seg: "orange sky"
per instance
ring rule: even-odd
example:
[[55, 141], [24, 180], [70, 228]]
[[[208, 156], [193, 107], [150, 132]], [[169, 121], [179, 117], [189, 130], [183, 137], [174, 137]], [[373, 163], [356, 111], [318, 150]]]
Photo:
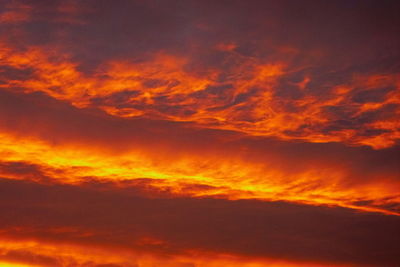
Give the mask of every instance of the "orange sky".
[[305, 1], [127, 1], [87, 1], [5, 0], [0, 6], [0, 266], [141, 266], [205, 267], [213, 266], [397, 266], [400, 262], [398, 253], [400, 241], [400, 80], [398, 18], [394, 11], [399, 5], [391, 1], [339, 1], [328, 3]]

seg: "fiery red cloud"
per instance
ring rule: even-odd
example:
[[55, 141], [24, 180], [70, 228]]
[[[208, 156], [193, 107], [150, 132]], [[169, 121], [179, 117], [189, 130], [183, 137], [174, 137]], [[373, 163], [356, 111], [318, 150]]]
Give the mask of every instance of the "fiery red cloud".
[[398, 8], [397, 1], [195, 1], [165, 1], [91, 0], [87, 1], [7, 0], [0, 3], [0, 266], [66, 266], [127, 267], [169, 266], [173, 267], [266, 266], [398, 266], [400, 243], [400, 48]]

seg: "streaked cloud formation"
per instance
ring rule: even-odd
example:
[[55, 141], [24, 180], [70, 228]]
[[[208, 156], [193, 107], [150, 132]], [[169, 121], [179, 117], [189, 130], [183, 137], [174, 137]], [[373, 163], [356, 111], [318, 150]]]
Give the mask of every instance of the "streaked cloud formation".
[[9, 266], [274, 266], [395, 266], [399, 265], [400, 189], [400, 67], [398, 3], [394, 1], [336, 1], [332, 2], [300, 1], [81, 1], [9, 0], [0, 4], [0, 217], [0, 265]]

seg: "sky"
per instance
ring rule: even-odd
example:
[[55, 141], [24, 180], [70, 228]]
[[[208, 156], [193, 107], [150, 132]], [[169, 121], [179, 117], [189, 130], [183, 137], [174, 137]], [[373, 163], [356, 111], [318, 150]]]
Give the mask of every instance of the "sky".
[[349, 267], [400, 266], [400, 90], [400, 2], [385, 0], [247, 0], [0, 0], [0, 267], [264, 267]]

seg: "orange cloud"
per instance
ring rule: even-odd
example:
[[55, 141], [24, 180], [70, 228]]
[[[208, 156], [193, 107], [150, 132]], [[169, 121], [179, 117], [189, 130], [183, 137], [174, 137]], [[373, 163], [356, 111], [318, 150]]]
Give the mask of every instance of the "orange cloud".
[[[57, 266], [62, 266], [67, 264], [75, 266], [103, 266], [134, 267], [139, 266], [148, 267], [160, 265], [170, 267], [194, 266], [205, 267], [216, 267], [226, 265], [234, 267], [238, 266], [253, 267], [261, 267], [266, 265], [274, 267], [295, 267], [299, 266], [320, 267], [335, 266], [339, 267], [352, 266], [344, 264], [326, 264], [307, 262], [294, 262], [272, 259], [261, 259], [255, 260], [227, 254], [216, 254], [198, 251], [188, 251], [186, 255], [180, 255], [169, 257], [166, 256], [162, 257], [150, 254], [145, 254], [141, 252], [125, 251], [109, 248], [99, 248], [74, 244], [55, 244], [44, 242], [21, 240], [6, 240], [2, 239], [0, 243], [0, 262], [1, 266], [10, 267]], [[110, 255], [110, 249], [113, 253], [113, 256]]]
[[5, 0], [0, 5], [0, 215], [0, 266], [91, 266], [95, 267], [140, 266], [206, 267], [221, 266], [397, 266], [399, 262], [400, 169], [398, 160], [400, 156], [400, 70], [399, 65], [398, 4], [393, 1], [328, 2], [256, 1], [182, 1], [113, 1]]
[[[293, 144], [285, 145], [281, 141], [255, 142], [243, 136], [229, 136], [229, 132], [222, 132], [220, 137], [207, 132], [199, 133], [197, 140], [193, 135], [198, 131], [181, 125], [156, 125], [155, 121], [149, 125], [107, 117], [98, 117], [94, 115], [81, 113], [81, 110], [67, 106], [54, 108], [53, 104], [45, 104], [49, 99], [34, 96], [24, 99], [25, 95], [3, 94], [5, 101], [25, 106], [25, 113], [3, 105], [3, 114], [7, 117], [19, 118], [3, 128], [1, 147], [3, 161], [13, 163], [24, 162], [40, 168], [40, 175], [31, 171], [33, 180], [54, 180], [63, 183], [79, 184], [86, 181], [88, 177], [108, 181], [119, 181], [134, 180], [143, 178], [152, 179], [150, 185], [177, 195], [204, 196], [224, 196], [231, 199], [250, 198], [293, 201], [314, 204], [337, 205], [365, 210], [397, 214], [396, 208], [384, 208], [386, 204], [399, 204], [399, 197], [396, 189], [399, 184], [395, 158], [389, 159], [390, 155], [384, 156], [388, 159], [385, 166], [372, 168], [367, 175], [364, 170], [369, 167], [367, 162], [374, 162], [387, 153], [355, 148], [338, 154], [344, 160], [337, 160], [334, 153], [331, 158], [315, 158], [324, 145], [312, 144], [308, 147]], [[18, 179], [27, 179], [27, 174], [13, 173], [6, 168], [4, 175]], [[368, 154], [367, 161], [350, 161], [354, 156], [359, 157], [361, 153]], [[65, 124], [61, 118], [77, 118], [74, 123]], [[35, 113], [38, 106], [29, 102], [41, 102], [42, 111]], [[317, 149], [316, 152], [295, 152], [303, 149]], [[337, 153], [335, 146], [327, 146], [332, 152]], [[268, 147], [269, 153], [265, 152], [262, 146]], [[203, 147], [205, 139], [209, 147]], [[366, 201], [367, 205], [356, 205]], [[33, 124], [42, 126], [34, 129]], [[132, 137], [138, 131], [144, 132]], [[203, 185], [198, 188], [191, 185]], [[117, 132], [113, 129], [124, 129]]]
[[[202, 127], [233, 130], [256, 136], [272, 136], [287, 140], [303, 140], [311, 142], [343, 142], [355, 145], [368, 145], [376, 149], [393, 146], [399, 138], [398, 123], [397, 117], [399, 113], [399, 73], [389, 74], [375, 74], [364, 76], [356, 76], [343, 84], [332, 84], [322, 96], [308, 94], [296, 99], [279, 96], [281, 88], [287, 86], [298, 92], [303, 92], [313, 81], [312, 77], [306, 75], [301, 83], [282, 83], [281, 80], [289, 79], [292, 72], [285, 62], [265, 63], [230, 52], [232, 57], [241, 61], [241, 65], [227, 72], [217, 69], [207, 69], [199, 73], [188, 71], [189, 59], [163, 54], [156, 54], [149, 60], [142, 62], [116, 61], [104, 63], [91, 77], [79, 71], [78, 64], [68, 60], [68, 56], [62, 56], [52, 61], [50, 55], [39, 48], [31, 48], [21, 54], [11, 48], [2, 46], [2, 64], [17, 70], [30, 69], [36, 74], [24, 80], [15, 80], [9, 79], [3, 88], [22, 88], [25, 92], [42, 91], [58, 99], [67, 101], [80, 108], [89, 107], [99, 108], [112, 115], [122, 117], [139, 117], [163, 119], [177, 121], [193, 122]], [[229, 75], [229, 82], [220, 82], [221, 76]]]

